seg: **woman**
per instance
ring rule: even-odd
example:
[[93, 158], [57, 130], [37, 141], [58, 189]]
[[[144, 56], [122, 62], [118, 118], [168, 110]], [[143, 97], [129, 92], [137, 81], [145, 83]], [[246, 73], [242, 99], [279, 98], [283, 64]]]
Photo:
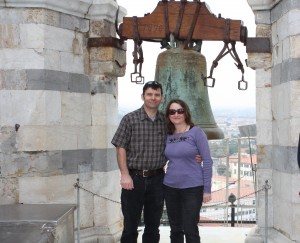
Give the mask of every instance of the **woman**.
[[[164, 187], [167, 212], [171, 229], [171, 243], [183, 243], [185, 234], [186, 243], [200, 243], [200, 239], [198, 227], [200, 210], [203, 202], [205, 203], [211, 200], [212, 161], [207, 138], [203, 131], [192, 123], [190, 111], [188, 106], [183, 100], [175, 99], [169, 102], [166, 108], [167, 139], [165, 151], [165, 155], [169, 161], [166, 169], [166, 173], [164, 179]], [[202, 164], [195, 161], [195, 155], [200, 153], [203, 161]]]

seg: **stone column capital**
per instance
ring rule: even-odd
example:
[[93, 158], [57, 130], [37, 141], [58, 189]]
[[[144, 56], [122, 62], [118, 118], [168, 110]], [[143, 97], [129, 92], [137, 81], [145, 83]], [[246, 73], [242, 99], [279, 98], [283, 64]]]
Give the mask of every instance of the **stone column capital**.
[[[84, 18], [97, 20], [100, 19], [106, 19], [112, 22], [116, 21], [115, 20], [116, 14], [118, 7], [118, 3], [114, 0], [42, 0], [0, 0], [0, 7], [26, 8], [41, 8], [48, 9], [72, 15]], [[119, 12], [119, 16], [118, 21], [122, 21], [122, 19], [126, 14], [126, 9], [120, 6]]]
[[265, 10], [269, 10], [273, 8], [277, 3], [281, 1], [282, 0], [247, 0], [249, 4], [253, 11]]
[[[110, 21], [111, 22], [115, 22], [116, 14], [116, 13], [118, 9], [118, 4], [116, 1], [112, 0], [92, 0], [93, 2], [89, 9], [87, 15], [85, 16], [89, 19], [96, 20], [106, 19]], [[118, 22], [122, 22], [123, 18], [127, 13], [126, 9], [121, 6], [119, 6]]]

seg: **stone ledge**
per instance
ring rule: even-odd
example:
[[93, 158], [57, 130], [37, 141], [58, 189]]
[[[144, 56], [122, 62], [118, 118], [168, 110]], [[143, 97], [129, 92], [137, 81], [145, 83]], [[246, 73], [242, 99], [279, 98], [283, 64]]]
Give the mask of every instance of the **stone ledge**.
[[[116, 21], [115, 20], [116, 14], [118, 7], [117, 1], [108, 0], [104, 0], [100, 1], [102, 3], [97, 4], [93, 4], [93, 0], [63, 0], [65, 1], [57, 0], [42, 0], [44, 1], [36, 0], [22, 0], [24, 1], [16, 0], [0, 0], [0, 7], [28, 8], [40, 8], [49, 9], [68, 14], [80, 17], [84, 17], [90, 19], [107, 19], [112, 22]], [[120, 6], [118, 21], [120, 22], [126, 13], [126, 9]]]
[[273, 8], [277, 3], [281, 1], [282, 0], [247, 0], [248, 2], [248, 3], [253, 10], [269, 10]]

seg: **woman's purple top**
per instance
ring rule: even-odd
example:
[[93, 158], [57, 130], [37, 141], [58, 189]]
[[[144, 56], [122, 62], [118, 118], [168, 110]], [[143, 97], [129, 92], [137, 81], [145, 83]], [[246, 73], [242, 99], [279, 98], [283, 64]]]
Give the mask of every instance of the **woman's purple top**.
[[[213, 162], [210, 155], [210, 151], [206, 135], [201, 128], [194, 126], [190, 130], [180, 134], [176, 134], [168, 135], [165, 150], [165, 155], [169, 161], [165, 177], [164, 178], [164, 184], [170, 187], [183, 189], [204, 185], [204, 192], [211, 193], [212, 166]], [[202, 163], [197, 162], [195, 158], [197, 154], [200, 154], [202, 158]]]

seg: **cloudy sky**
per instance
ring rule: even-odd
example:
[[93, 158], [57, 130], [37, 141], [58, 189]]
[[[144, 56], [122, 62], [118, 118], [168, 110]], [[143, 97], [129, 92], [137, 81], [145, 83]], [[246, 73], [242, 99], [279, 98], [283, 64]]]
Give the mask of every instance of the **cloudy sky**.
[[[209, 96], [212, 109], [221, 108], [230, 108], [255, 107], [255, 72], [244, 64], [247, 57], [246, 48], [242, 43], [237, 43], [236, 48], [239, 56], [244, 66], [245, 70], [244, 79], [249, 82], [247, 91], [239, 91], [237, 84], [241, 77], [241, 72], [236, 68], [234, 60], [228, 55], [219, 61], [219, 65], [214, 71], [214, 76], [216, 80], [215, 88], [208, 88]], [[205, 2], [209, 7], [212, 13], [216, 15], [221, 14], [222, 18], [227, 18], [241, 20], [248, 30], [248, 37], [255, 37], [255, 22], [253, 13], [246, 0], [206, 0]], [[119, 104], [120, 110], [132, 110], [141, 106], [142, 102], [140, 97], [142, 90], [142, 85], [131, 83], [130, 78], [130, 74], [135, 70], [132, 62], [133, 40], [127, 40], [127, 64], [126, 75], [119, 79]], [[154, 80], [156, 60], [159, 53], [166, 50], [160, 48], [160, 43], [155, 43], [143, 42], [144, 61], [142, 73], [146, 81]], [[117, 0], [117, 3], [127, 9], [127, 16], [135, 16], [142, 17], [146, 13], [151, 13], [159, 2], [155, 0]], [[206, 57], [208, 74], [212, 61], [216, 58], [223, 46], [223, 42], [210, 42], [204, 41], [202, 47], [202, 54]]]

